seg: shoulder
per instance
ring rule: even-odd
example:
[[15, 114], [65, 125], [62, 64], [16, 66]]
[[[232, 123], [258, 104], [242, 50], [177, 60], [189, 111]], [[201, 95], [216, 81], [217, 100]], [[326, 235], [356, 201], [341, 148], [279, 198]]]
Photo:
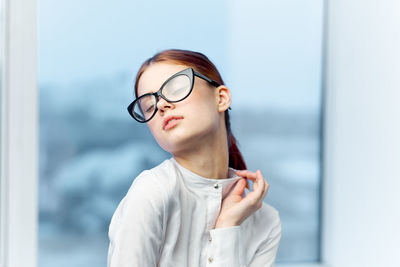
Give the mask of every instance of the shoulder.
[[255, 212], [253, 218], [255, 226], [259, 227], [263, 229], [267, 232], [269, 233], [275, 228], [279, 227], [281, 224], [280, 218], [279, 211], [272, 206], [264, 202], [263, 202], [261, 208]]
[[132, 194], [136, 194], [140, 192], [145, 193], [144, 196], [148, 195], [150, 196], [163, 195], [160, 193], [167, 193], [165, 192], [168, 188], [168, 184], [170, 184], [174, 177], [173, 172], [173, 164], [169, 158], [151, 169], [142, 171], [133, 181], [128, 191], [127, 196]]
[[264, 202], [262, 206], [255, 215], [257, 223], [258, 229], [263, 229], [261, 237], [262, 237], [260, 247], [259, 249], [266, 248], [273, 246], [278, 245], [281, 238], [282, 231], [282, 227], [280, 218], [279, 211], [272, 206]]
[[262, 206], [258, 211], [260, 217], [263, 218], [263, 221], [267, 221], [269, 225], [270, 225], [273, 227], [279, 224], [280, 222], [280, 217], [279, 212], [277, 209], [270, 205], [264, 202], [263, 201]]
[[262, 207], [258, 210], [251, 216], [248, 218], [247, 227], [252, 227], [250, 228], [256, 229], [257, 237], [261, 239], [260, 241], [264, 241], [281, 235], [281, 223], [279, 211], [275, 208], [267, 203], [263, 202]]
[[126, 194], [120, 202], [111, 219], [109, 230], [109, 236], [111, 237], [122, 231], [121, 229], [136, 227], [139, 225], [155, 225], [162, 228], [166, 221], [169, 192], [166, 183], [169, 179], [163, 175], [163, 169], [167, 168], [168, 162], [164, 161], [163, 163], [149, 170], [142, 171], [133, 181], [129, 189]]
[[152, 169], [142, 171], [133, 181], [127, 192], [120, 202], [112, 217], [112, 224], [128, 219], [129, 221], [132, 217], [145, 216], [155, 218], [160, 217], [160, 218], [164, 217], [167, 209], [168, 201], [170, 194], [169, 185], [171, 180], [168, 176], [168, 171], [170, 168], [170, 160], [166, 160]]
[[174, 168], [173, 163], [169, 158], [157, 166], [151, 169], [142, 171], [133, 181], [125, 197], [126, 201], [130, 201], [128, 202], [139, 200], [142, 202], [150, 202], [155, 205], [159, 206], [164, 205], [169, 195], [171, 195], [171, 191], [174, 187], [176, 182], [176, 176], [174, 172]]
[[[252, 216], [250, 216], [252, 223], [256, 224], [256, 226], [260, 225], [263, 228], [271, 228], [275, 227], [281, 223], [279, 211], [274, 207], [264, 201], [263, 200], [261, 208], [256, 211]], [[249, 195], [249, 190], [245, 189], [244, 195], [245, 197], [248, 193]]]
[[149, 177], [150, 175], [152, 178], [148, 180], [158, 185], [159, 188], [164, 191], [165, 194], [170, 195], [172, 194], [175, 189], [176, 191], [177, 183], [178, 183], [176, 166], [175, 165], [172, 159], [171, 158], [163, 161], [162, 163], [155, 167], [149, 170], [145, 171], [146, 173], [145, 175]]
[[158, 165], [148, 170], [142, 171], [134, 180], [129, 190], [131, 190], [139, 186], [150, 186], [163, 187], [171, 181], [171, 179], [174, 175], [174, 168], [173, 163], [171, 159], [167, 159]]
[[280, 241], [282, 232], [281, 225], [280, 216], [278, 210], [272, 206], [264, 202], [263, 201], [262, 207], [246, 220], [244, 222], [242, 231], [243, 241], [246, 247], [248, 248], [247, 253], [248, 261], [255, 256], [253, 255], [258, 255], [266, 253], [275, 253]]
[[260, 210], [260, 216], [265, 218], [266, 222], [268, 226], [265, 230], [263, 237], [259, 246], [256, 252], [261, 254], [270, 251], [274, 251], [275, 255], [280, 242], [282, 234], [282, 226], [280, 218], [279, 213], [275, 208], [270, 205], [263, 202], [262, 208]]

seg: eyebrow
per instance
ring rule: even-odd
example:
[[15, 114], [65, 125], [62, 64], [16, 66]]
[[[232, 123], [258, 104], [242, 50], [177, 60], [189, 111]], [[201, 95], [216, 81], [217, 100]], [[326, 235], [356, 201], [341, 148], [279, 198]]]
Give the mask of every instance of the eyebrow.
[[146, 94], [157, 92], [162, 85], [166, 80], [157, 88], [159, 89], [141, 90], [145, 92], [139, 95], [139, 85], [138, 88], [136, 90], [135, 94], [135, 98], [138, 98]]

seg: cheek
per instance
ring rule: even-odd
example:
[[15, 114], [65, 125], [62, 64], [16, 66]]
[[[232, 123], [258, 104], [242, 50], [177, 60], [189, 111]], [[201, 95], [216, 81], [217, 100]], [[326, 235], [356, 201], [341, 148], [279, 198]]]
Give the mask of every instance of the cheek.
[[192, 102], [193, 104], [188, 107], [193, 109], [190, 113], [191, 116], [200, 122], [214, 121], [218, 116], [218, 112], [217, 107], [213, 101], [213, 99], [207, 98], [202, 98], [200, 99]]
[[187, 105], [188, 107], [188, 111], [192, 110], [192, 113], [196, 113], [194, 115], [200, 116], [202, 115], [206, 117], [210, 116], [212, 114], [217, 111], [218, 105], [217, 105], [215, 97], [213, 93], [213, 89], [206, 87], [200, 87], [198, 88], [194, 88], [192, 94], [187, 98], [187, 102], [185, 103], [185, 99], [182, 103]]
[[199, 104], [199, 103], [194, 104], [187, 109], [186, 112], [187, 124], [181, 129], [188, 132], [186, 133], [196, 135], [203, 136], [211, 132], [213, 132], [218, 128], [219, 118], [217, 110], [213, 106], [208, 103], [204, 103]]
[[158, 124], [156, 121], [151, 121], [147, 123], [147, 125], [150, 131], [157, 141], [158, 138], [158, 135], [160, 132]]
[[147, 125], [154, 138], [156, 141], [160, 146], [160, 147], [169, 152], [170, 152], [169, 145], [168, 136], [166, 136], [164, 132], [160, 129], [162, 129], [162, 120], [158, 121], [157, 120], [156, 118], [151, 119], [155, 121], [150, 121]]

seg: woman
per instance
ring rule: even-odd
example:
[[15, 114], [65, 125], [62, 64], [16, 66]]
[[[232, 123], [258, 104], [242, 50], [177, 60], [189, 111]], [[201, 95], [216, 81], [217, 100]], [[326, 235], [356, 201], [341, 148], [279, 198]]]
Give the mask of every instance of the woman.
[[[135, 90], [137, 99], [129, 105], [128, 110], [132, 117], [139, 122], [146, 123], [159, 145], [174, 156], [152, 169], [144, 171], [135, 179], [127, 194], [119, 205], [112, 218], [109, 231], [110, 244], [108, 255], [108, 267], [143, 267], [151, 266], [196, 267], [200, 266], [233, 267], [261, 267], [273, 265], [281, 236], [281, 225], [278, 212], [272, 207], [262, 202], [268, 190], [269, 186], [259, 170], [255, 172], [247, 171], [242, 157], [231, 131], [228, 112], [231, 102], [230, 91], [224, 84], [220, 75], [213, 63], [203, 54], [185, 50], [172, 49], [160, 52], [143, 63], [136, 77]], [[253, 181], [253, 191], [248, 191], [247, 179]]]

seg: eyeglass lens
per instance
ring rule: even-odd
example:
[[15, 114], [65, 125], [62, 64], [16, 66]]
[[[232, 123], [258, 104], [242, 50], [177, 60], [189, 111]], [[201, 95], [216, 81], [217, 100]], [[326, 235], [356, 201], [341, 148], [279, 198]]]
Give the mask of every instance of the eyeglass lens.
[[[161, 89], [161, 93], [168, 101], [173, 102], [177, 102], [185, 98], [190, 93], [191, 89], [191, 82], [190, 78], [186, 75], [181, 74], [169, 80]], [[147, 95], [139, 98], [136, 102], [133, 108], [134, 116], [141, 121], [145, 121], [152, 117], [156, 110], [157, 99], [155, 95]]]

